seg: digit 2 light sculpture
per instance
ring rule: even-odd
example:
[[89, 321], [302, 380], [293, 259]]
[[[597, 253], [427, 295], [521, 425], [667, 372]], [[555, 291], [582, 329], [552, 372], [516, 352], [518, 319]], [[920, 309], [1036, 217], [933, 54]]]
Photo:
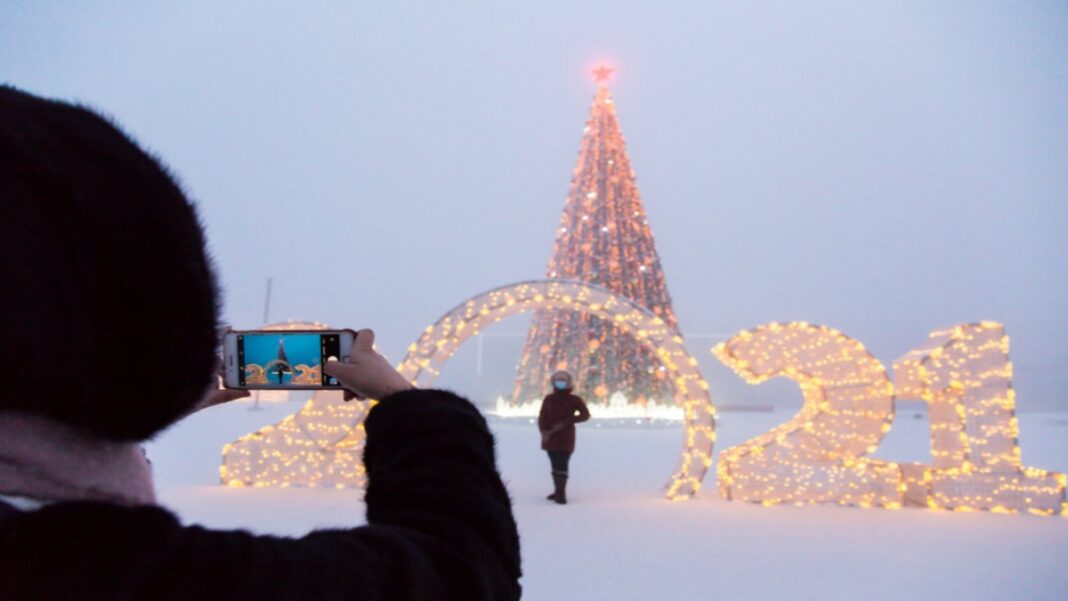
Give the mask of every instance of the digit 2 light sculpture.
[[773, 323], [740, 333], [712, 349], [716, 356], [753, 385], [781, 375], [799, 383], [804, 397], [803, 409], [791, 420], [749, 441], [721, 452], [716, 470], [720, 495], [728, 499], [753, 501], [765, 504], [834, 502], [851, 505], [897, 507], [901, 506], [900, 471], [897, 465], [868, 458], [890, 428], [894, 414], [892, 385], [882, 364], [859, 342], [834, 329], [801, 322], [785, 324]]

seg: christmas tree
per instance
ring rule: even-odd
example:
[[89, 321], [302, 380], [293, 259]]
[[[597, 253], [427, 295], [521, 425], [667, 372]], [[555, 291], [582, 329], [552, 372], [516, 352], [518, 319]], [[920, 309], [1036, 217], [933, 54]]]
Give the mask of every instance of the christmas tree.
[[271, 367], [268, 371], [275, 372], [279, 384], [283, 383], [283, 375], [292, 373], [292, 368], [289, 363], [284, 346], [284, 339], [279, 338], [279, 342], [278, 351], [275, 359], [270, 363]]
[[[646, 306], [677, 331], [677, 324], [661, 266], [607, 84], [612, 69], [603, 66], [593, 71], [598, 87], [584, 133], [566, 204], [561, 219], [547, 271], [548, 277], [578, 280], [595, 284]], [[603, 402], [619, 391], [632, 403], [673, 403], [673, 389], [657, 359], [633, 338], [610, 323], [577, 311], [541, 310], [535, 313], [518, 369], [513, 402], [522, 403], [540, 399], [547, 392], [549, 376], [559, 368], [573, 373], [576, 391], [590, 400]]]

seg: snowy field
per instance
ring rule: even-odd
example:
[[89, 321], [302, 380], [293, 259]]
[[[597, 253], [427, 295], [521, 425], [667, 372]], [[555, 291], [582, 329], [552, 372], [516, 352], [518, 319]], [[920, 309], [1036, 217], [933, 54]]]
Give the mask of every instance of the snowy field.
[[[596, 599], [652, 600], [785, 599], [915, 600], [1068, 599], [1068, 519], [1022, 515], [844, 508], [835, 506], [771, 507], [724, 501], [715, 495], [714, 469], [705, 482], [703, 495], [689, 502], [668, 502], [660, 492], [675, 465], [681, 441], [681, 425], [614, 426], [581, 425], [569, 489], [571, 504], [562, 508], [543, 499], [550, 489], [549, 470], [533, 425], [524, 421], [491, 420], [498, 439], [499, 464], [513, 496], [522, 539], [525, 599], [552, 601]], [[358, 524], [364, 521], [360, 490], [224, 488], [216, 483], [221, 445], [299, 409], [300, 403], [273, 403], [254, 413], [245, 402], [201, 412], [164, 434], [149, 446], [161, 502], [179, 513], [184, 521], [219, 528], [244, 528], [261, 533], [298, 535], [317, 527]], [[1022, 455], [1026, 465], [1068, 472], [1068, 414], [1021, 414]], [[927, 460], [927, 420], [915, 411], [903, 410], [876, 456], [901, 461]], [[729, 413], [719, 416], [717, 452], [790, 418], [788, 411], [769, 413]]]

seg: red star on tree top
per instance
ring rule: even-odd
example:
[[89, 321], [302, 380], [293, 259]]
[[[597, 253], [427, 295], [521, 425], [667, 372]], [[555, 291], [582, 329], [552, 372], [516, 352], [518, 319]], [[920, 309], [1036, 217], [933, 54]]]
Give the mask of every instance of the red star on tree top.
[[615, 69], [602, 64], [591, 71], [597, 83], [607, 83]]

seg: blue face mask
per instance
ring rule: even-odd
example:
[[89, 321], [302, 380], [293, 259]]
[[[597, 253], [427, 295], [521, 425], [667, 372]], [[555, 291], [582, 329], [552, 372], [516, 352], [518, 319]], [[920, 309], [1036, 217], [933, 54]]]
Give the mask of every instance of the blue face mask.
[[553, 384], [555, 389], [560, 390], [564, 390], [568, 388], [568, 382], [561, 380], [557, 380], [553, 382]]

